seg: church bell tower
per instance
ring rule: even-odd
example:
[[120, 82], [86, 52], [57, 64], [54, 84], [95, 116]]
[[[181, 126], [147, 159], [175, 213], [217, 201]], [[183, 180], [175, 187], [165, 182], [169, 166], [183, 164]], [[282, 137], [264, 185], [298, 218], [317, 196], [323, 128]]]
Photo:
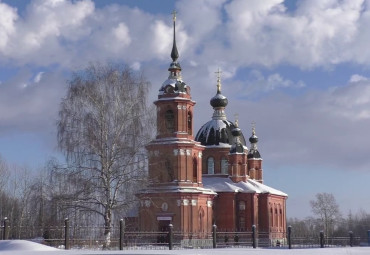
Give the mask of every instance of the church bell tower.
[[193, 130], [193, 108], [195, 104], [191, 97], [190, 88], [182, 79], [180, 63], [178, 61], [179, 55], [176, 44], [176, 13], [173, 12], [173, 44], [171, 54], [172, 61], [168, 69], [169, 75], [160, 88], [157, 99], [154, 103], [157, 110], [157, 137], [146, 146], [149, 157], [149, 164], [148, 168], [150, 185], [139, 194], [141, 201], [139, 216], [139, 222], [141, 230], [156, 231], [164, 231], [170, 222], [175, 229], [185, 233], [210, 231], [212, 226], [212, 202], [215, 194], [212, 190], [203, 188], [202, 179], [202, 152], [205, 148], [198, 142], [194, 141]]

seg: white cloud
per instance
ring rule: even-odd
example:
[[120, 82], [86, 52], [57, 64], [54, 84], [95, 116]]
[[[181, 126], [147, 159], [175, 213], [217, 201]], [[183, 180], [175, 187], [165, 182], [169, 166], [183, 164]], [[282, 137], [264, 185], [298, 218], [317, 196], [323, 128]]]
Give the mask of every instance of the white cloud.
[[[211, 118], [212, 110], [208, 103], [216, 91], [216, 78], [214, 73], [219, 66], [223, 72], [223, 92], [229, 98], [228, 115], [240, 112], [240, 121], [244, 128], [249, 127], [252, 120], [256, 121], [261, 140], [261, 153], [269, 156], [268, 160], [277, 163], [291, 159], [295, 162], [311, 162], [318, 159], [335, 164], [358, 166], [369, 164], [363, 149], [370, 143], [367, 129], [370, 124], [370, 83], [368, 78], [357, 74], [351, 76], [346, 86], [325, 90], [308, 90], [308, 94], [292, 97], [280, 92], [289, 89], [297, 89], [312, 85], [282, 74], [272, 68], [280, 64], [297, 66], [304, 69], [327, 67], [341, 63], [355, 63], [368, 68], [370, 61], [368, 46], [370, 39], [370, 10], [368, 2], [357, 0], [299, 0], [298, 9], [292, 12], [287, 11], [282, 0], [225, 1], [193, 0], [176, 2], [178, 13], [176, 35], [185, 82], [191, 86], [193, 98], [197, 101], [195, 117], [201, 122]], [[162, 81], [168, 77], [163, 65], [169, 64], [172, 44], [172, 17], [153, 14], [118, 4], [97, 9], [92, 1], [32, 1], [22, 14], [4, 3], [0, 3], [0, 63], [11, 63], [13, 67], [19, 68], [19, 72], [7, 80], [3, 80], [0, 89], [0, 120], [3, 126], [21, 130], [28, 129], [52, 129], [60, 98], [65, 94], [65, 79], [61, 72], [85, 66], [88, 61], [106, 60], [123, 61], [135, 70], [144, 70], [153, 83], [153, 99]], [[23, 66], [31, 66], [39, 70], [53, 69], [52, 65], [61, 66], [63, 70], [35, 74]], [[265, 97], [254, 101], [237, 101], [240, 96], [261, 95]], [[255, 70], [243, 75], [243, 79], [236, 77], [241, 70], [251, 70]], [[349, 151], [353, 152], [354, 157], [345, 161]]]
[[[236, 69], [253, 65], [260, 65], [270, 67], [282, 64], [289, 64], [302, 68], [329, 67], [336, 64], [350, 62], [370, 65], [370, 53], [367, 49], [370, 38], [370, 6], [365, 0], [327, 1], [300, 0], [296, 10], [288, 13], [283, 0], [246, 1], [242, 0], [226, 1], [192, 0], [175, 2], [179, 12], [177, 23], [177, 39], [180, 56], [199, 65], [225, 63]], [[123, 60], [127, 62], [158, 60], [167, 60], [172, 41], [172, 24], [170, 16], [165, 17], [144, 12], [136, 8], [132, 9], [125, 6], [113, 5], [100, 9], [95, 7], [91, 0], [76, 1], [48, 1], [34, 0], [27, 8], [24, 15], [19, 16], [15, 9], [0, 2], [0, 52], [9, 57], [16, 64], [23, 65], [29, 63], [44, 65], [56, 63], [66, 66], [85, 63], [94, 60]]]
[[368, 80], [368, 78], [357, 74], [355, 74], [351, 76], [349, 82], [353, 83], [357, 82], [366, 81]]
[[0, 2], [0, 52], [9, 42], [9, 38], [15, 31], [15, 23], [18, 17], [17, 13], [15, 8], [13, 8], [5, 4]]
[[285, 78], [279, 73], [273, 73], [265, 76], [259, 70], [253, 69], [255, 70], [250, 71], [247, 77], [246, 81], [241, 81], [236, 84], [237, 89], [234, 90], [234, 93], [236, 93], [240, 96], [254, 97], [259, 96], [262, 94], [270, 93], [277, 90], [285, 89], [289, 88], [290, 89], [298, 89], [302, 88], [306, 86], [304, 82], [300, 80], [296, 82]]
[[241, 128], [248, 127], [253, 119], [257, 124], [257, 134], [260, 139], [259, 146], [262, 156], [272, 165], [279, 166], [289, 164], [293, 166], [309, 164], [312, 168], [316, 165], [335, 167], [337, 169], [368, 170], [370, 166], [366, 148], [370, 142], [368, 134], [368, 128], [370, 124], [370, 82], [364, 83], [351, 83], [334, 89], [320, 90], [309, 90], [303, 95], [294, 97], [280, 93], [272, 93], [261, 100], [255, 101], [241, 101], [229, 97], [228, 112], [239, 112], [241, 108], [244, 114], [239, 117]]
[[141, 67], [141, 66], [140, 62], [134, 62], [130, 67], [135, 71], [139, 71]]
[[113, 32], [118, 41], [124, 45], [122, 46], [127, 46], [131, 43], [131, 39], [129, 34], [129, 30], [127, 26], [123, 23], [121, 23], [123, 22], [119, 23], [117, 27], [113, 29]]
[[36, 83], [39, 83], [41, 80], [44, 73], [45, 72], [41, 72], [37, 73], [38, 74], [34, 77], [33, 81]]

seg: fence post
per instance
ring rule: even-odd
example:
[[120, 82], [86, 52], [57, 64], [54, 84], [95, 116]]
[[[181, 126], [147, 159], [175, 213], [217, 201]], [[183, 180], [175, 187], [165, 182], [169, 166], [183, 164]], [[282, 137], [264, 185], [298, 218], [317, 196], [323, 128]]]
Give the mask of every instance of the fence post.
[[213, 248], [217, 248], [217, 241], [216, 237], [217, 239], [216, 235], [217, 227], [215, 224], [212, 226], [212, 230], [213, 244]]
[[256, 248], [256, 226], [254, 225], [252, 225], [252, 244], [253, 248]]
[[324, 248], [324, 232], [322, 231], [320, 231], [320, 248]]
[[291, 231], [292, 227], [290, 226], [288, 226], [288, 248], [291, 249]]
[[367, 231], [368, 242], [368, 246], [370, 246], [370, 230]]
[[173, 248], [173, 225], [171, 224], [169, 224], [169, 234], [168, 232], [169, 236], [169, 250], [172, 250]]
[[353, 232], [351, 231], [349, 231], [349, 243], [350, 247], [353, 247]]
[[120, 219], [120, 226], [119, 224], [120, 228], [119, 243], [119, 250], [123, 250], [123, 246], [124, 232], [123, 219]]
[[64, 240], [65, 249], [68, 250], [70, 249], [70, 244], [69, 240], [70, 242], [69, 238], [70, 240], [69, 225], [69, 220], [67, 217], [65, 220], [65, 227], [64, 225], [65, 231], [65, 242]]
[[7, 217], [5, 217], [3, 221], [3, 240], [7, 240], [9, 237], [9, 221]]

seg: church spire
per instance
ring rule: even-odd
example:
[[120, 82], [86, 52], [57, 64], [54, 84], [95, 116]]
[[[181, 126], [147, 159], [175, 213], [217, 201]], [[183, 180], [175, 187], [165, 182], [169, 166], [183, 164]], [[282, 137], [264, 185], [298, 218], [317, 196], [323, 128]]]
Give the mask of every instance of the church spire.
[[175, 30], [176, 24], [176, 12], [175, 10], [172, 12], [173, 16], [173, 45], [171, 53], [171, 57], [174, 63], [175, 62], [176, 62], [179, 57], [179, 55], [176, 44], [176, 28]]

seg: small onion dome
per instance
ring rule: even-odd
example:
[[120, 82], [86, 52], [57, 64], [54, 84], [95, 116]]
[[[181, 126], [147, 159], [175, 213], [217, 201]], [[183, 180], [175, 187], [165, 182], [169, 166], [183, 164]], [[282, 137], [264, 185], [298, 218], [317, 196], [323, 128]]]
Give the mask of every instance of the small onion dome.
[[242, 132], [241, 134], [241, 129], [238, 127], [234, 127], [236, 128], [232, 129], [232, 135], [235, 137], [241, 136]]
[[213, 108], [224, 107], [226, 107], [228, 103], [228, 99], [218, 91], [216, 95], [212, 98], [211, 97], [210, 103]]
[[256, 143], [258, 142], [258, 138], [254, 133], [249, 139], [250, 143], [253, 143], [251, 144]]
[[255, 158], [256, 159], [260, 159], [261, 157], [261, 156], [258, 150], [256, 149], [250, 149], [248, 154], [247, 157], [249, 159]]
[[261, 156], [257, 148], [258, 137], [256, 136], [255, 131], [255, 127], [253, 127], [252, 130], [252, 135], [249, 139], [250, 143], [251, 143], [251, 147], [248, 153], [247, 158], [250, 159], [260, 159], [261, 157]]
[[[199, 130], [195, 138], [196, 141], [201, 142], [201, 144], [206, 146], [211, 145], [219, 145], [222, 143], [231, 145], [233, 142], [233, 138], [232, 131], [235, 127], [233, 123], [227, 120], [219, 119], [212, 119], [203, 125]], [[240, 130], [240, 140], [242, 145], [246, 145], [245, 139], [243, 135]]]
[[173, 61], [172, 63], [171, 61], [170, 67], [169, 65], [168, 71], [177, 70], [181, 70], [181, 67], [179, 62], [175, 61]]
[[230, 154], [237, 153], [244, 153], [244, 148], [242, 144], [240, 143], [235, 143], [235, 145], [234, 143], [230, 149]]
[[240, 140], [240, 136], [242, 135], [241, 129], [238, 126], [238, 121], [236, 120], [234, 128], [232, 130], [232, 134], [234, 137], [234, 139], [235, 141], [230, 149], [230, 153], [244, 153], [244, 147]]

